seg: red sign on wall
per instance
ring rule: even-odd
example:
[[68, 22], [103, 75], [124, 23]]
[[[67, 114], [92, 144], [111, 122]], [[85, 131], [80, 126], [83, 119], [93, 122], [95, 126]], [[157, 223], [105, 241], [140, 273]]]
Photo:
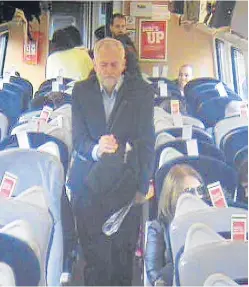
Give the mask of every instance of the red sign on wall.
[[40, 50], [42, 37], [42, 33], [41, 33], [39, 31], [33, 32], [32, 33], [33, 40], [28, 39], [24, 40], [23, 51], [23, 61], [27, 64], [33, 65], [37, 65], [39, 63], [40, 57]]
[[167, 32], [167, 21], [161, 20], [163, 21], [146, 20], [140, 19], [139, 40], [139, 56], [140, 60], [149, 61], [165, 61], [167, 58], [166, 40]]

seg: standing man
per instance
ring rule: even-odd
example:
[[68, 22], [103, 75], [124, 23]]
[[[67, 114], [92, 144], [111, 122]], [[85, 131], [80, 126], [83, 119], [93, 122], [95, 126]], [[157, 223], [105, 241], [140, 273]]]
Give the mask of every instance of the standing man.
[[117, 13], [112, 16], [110, 24], [110, 30], [112, 37], [120, 41], [123, 45], [125, 49], [126, 67], [126, 71], [130, 73], [130, 75], [135, 76], [141, 76], [141, 72], [137, 56], [137, 52], [134, 44], [130, 38], [127, 33], [126, 24], [126, 19], [124, 15], [122, 14]]
[[[108, 237], [102, 231], [102, 224], [115, 212], [135, 198], [137, 203], [142, 203], [147, 192], [153, 166], [155, 137], [153, 123], [153, 91], [142, 79], [123, 74], [125, 66], [125, 52], [121, 42], [111, 38], [106, 38], [97, 42], [94, 48], [94, 68], [97, 74], [87, 80], [76, 84], [72, 93], [73, 101], [72, 105], [73, 125], [73, 142], [76, 155], [71, 170], [69, 185], [72, 191], [74, 209], [79, 236], [86, 262], [86, 266], [84, 271], [85, 285], [128, 286], [132, 284], [132, 265], [139, 229], [141, 210], [141, 205], [134, 206], [125, 218], [118, 232]], [[129, 146], [129, 152], [124, 148]]]
[[127, 34], [126, 25], [126, 20], [125, 16], [119, 13], [116, 13], [115, 15], [114, 13], [111, 19], [110, 26], [110, 31], [113, 38], [114, 38], [121, 35]]

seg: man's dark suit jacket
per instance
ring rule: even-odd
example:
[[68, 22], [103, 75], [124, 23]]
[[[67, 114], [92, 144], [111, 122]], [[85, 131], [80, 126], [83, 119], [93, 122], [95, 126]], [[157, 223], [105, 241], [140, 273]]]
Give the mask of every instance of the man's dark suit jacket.
[[[79, 198], [86, 201], [92, 196], [88, 193], [94, 193], [107, 204], [112, 205], [120, 205], [119, 208], [126, 202], [132, 199], [136, 191], [146, 194], [152, 170], [154, 158], [154, 146], [155, 138], [153, 122], [153, 99], [154, 95], [149, 85], [141, 79], [125, 75], [123, 83], [119, 89], [114, 107], [108, 122], [106, 123], [104, 107], [99, 83], [95, 75], [87, 80], [75, 84], [72, 96], [72, 111], [73, 141], [74, 149], [77, 153], [71, 169], [69, 180], [69, 185], [73, 194], [73, 202], [77, 202]], [[104, 155], [98, 162], [94, 162], [92, 158], [92, 152], [93, 148], [98, 142], [101, 136], [108, 134], [113, 134], [117, 140], [120, 147], [116, 154]], [[114, 186], [115, 177], [124, 178], [117, 190], [118, 195], [111, 193], [109, 197], [104, 189], [104, 195], [100, 195], [101, 190], [89, 190], [88, 182], [95, 178], [97, 180], [101, 179], [101, 170], [104, 175], [109, 174], [106, 184]], [[126, 171], [121, 163], [122, 155], [126, 141], [133, 147], [127, 158], [127, 162], [130, 172]], [[121, 197], [126, 193], [126, 199]], [[90, 187], [95, 185], [93, 182]]]

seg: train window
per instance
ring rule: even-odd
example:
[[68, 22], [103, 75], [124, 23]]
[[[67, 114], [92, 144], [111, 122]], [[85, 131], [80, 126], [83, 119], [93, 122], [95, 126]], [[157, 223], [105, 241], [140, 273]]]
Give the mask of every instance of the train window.
[[67, 15], [61, 14], [55, 14], [57, 15], [52, 15], [51, 19], [50, 32], [49, 31], [50, 36], [49, 36], [51, 41], [52, 39], [52, 38], [54, 31], [67, 27], [73, 25], [71, 26], [76, 26], [76, 20], [74, 16]]
[[224, 82], [225, 80], [225, 61], [224, 57], [225, 53], [225, 47], [224, 42], [218, 39], [215, 39], [215, 43], [216, 53], [217, 60], [218, 76], [220, 81]]
[[242, 55], [241, 51], [234, 47], [231, 47], [232, 70], [233, 76], [233, 80], [234, 88], [235, 92], [239, 94], [242, 98], [247, 98], [247, 91], [248, 85], [246, 75], [245, 62], [243, 54]]
[[0, 75], [2, 78], [3, 74], [4, 66], [6, 53], [7, 47], [8, 37], [8, 33], [7, 33], [0, 35]]

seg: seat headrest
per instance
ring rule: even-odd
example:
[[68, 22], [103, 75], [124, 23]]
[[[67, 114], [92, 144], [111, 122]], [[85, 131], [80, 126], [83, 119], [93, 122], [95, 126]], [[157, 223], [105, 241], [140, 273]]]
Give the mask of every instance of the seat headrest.
[[174, 140], [175, 138], [175, 137], [171, 135], [166, 132], [163, 132], [159, 134], [156, 138], [155, 149], [157, 149], [162, 145], [168, 142], [169, 141]]
[[43, 193], [47, 204], [55, 220], [60, 217], [60, 203], [64, 182], [64, 170], [62, 165], [57, 158], [47, 153], [43, 153], [32, 149], [28, 150], [13, 148], [14, 149], [5, 150], [0, 152], [0, 179], [4, 176], [5, 172], [9, 172], [17, 177], [15, 188], [12, 194], [13, 196], [17, 196], [26, 190], [34, 186], [39, 186], [43, 188]]
[[238, 284], [229, 277], [224, 274], [220, 273], [214, 273], [209, 276], [204, 283], [203, 287], [204, 286], [239, 286], [239, 284]]
[[41, 152], [46, 152], [54, 156], [60, 161], [60, 152], [57, 144], [53, 142], [48, 142], [38, 147], [37, 150]]
[[[37, 286], [39, 283], [41, 275], [39, 259], [40, 257], [38, 245], [36, 243], [32, 234], [31, 228], [28, 223], [22, 220], [17, 220], [13, 222], [0, 229], [0, 282], [3, 280], [8, 284], [12, 283], [12, 286]], [[3, 270], [4, 272], [5, 278], [1, 277]], [[12, 281], [14, 276], [14, 282]], [[6, 286], [5, 284], [1, 286]]]
[[225, 239], [208, 226], [206, 224], [200, 223], [196, 223], [192, 225], [191, 226], [187, 232], [184, 250], [185, 252], [191, 249], [199, 246], [216, 242], [225, 241]]
[[184, 156], [183, 153], [180, 152], [174, 148], [168, 147], [162, 150], [159, 162], [159, 164], [158, 168], [159, 168], [164, 164], [177, 158]]
[[0, 286], [16, 286], [15, 277], [15, 275], [13, 269], [7, 264], [3, 262], [0, 262]]
[[209, 208], [209, 205], [204, 202], [203, 200], [192, 194], [188, 193], [184, 193], [182, 194], [181, 194], [177, 201], [177, 203], [175, 213], [175, 218], [179, 216], [183, 215], [189, 212], [192, 212], [196, 210], [201, 210], [205, 208]]

